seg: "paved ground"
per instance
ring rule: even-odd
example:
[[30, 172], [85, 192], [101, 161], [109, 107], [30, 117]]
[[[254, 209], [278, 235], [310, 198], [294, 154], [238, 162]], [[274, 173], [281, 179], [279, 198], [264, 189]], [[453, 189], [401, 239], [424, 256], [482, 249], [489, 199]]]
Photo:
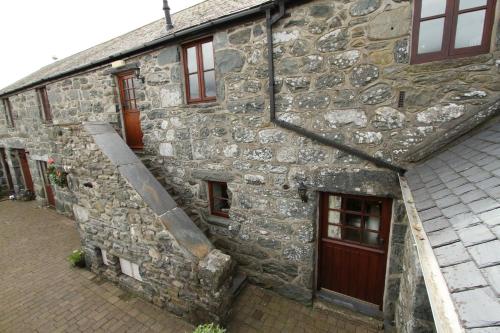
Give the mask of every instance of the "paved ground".
[[[2, 201], [0, 205], [0, 333], [51, 332], [170, 332], [174, 333], [192, 332], [192, 326], [169, 313], [124, 292], [112, 284], [101, 280], [89, 271], [70, 268], [65, 257], [79, 245], [79, 239], [72, 221], [46, 209], [38, 209], [33, 203]], [[351, 332], [356, 333], [373, 332], [361, 324], [353, 322], [320, 310], [309, 308], [254, 286], [247, 286], [234, 304], [232, 319], [228, 326], [228, 332]]]

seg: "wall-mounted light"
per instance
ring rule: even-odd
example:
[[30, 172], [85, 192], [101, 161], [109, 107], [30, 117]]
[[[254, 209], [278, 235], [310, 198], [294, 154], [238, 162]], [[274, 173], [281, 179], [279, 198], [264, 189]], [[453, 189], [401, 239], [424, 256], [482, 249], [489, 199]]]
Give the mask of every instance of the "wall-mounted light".
[[140, 68], [136, 68], [135, 71], [135, 75], [136, 79], [140, 80], [143, 83], [145, 83], [145, 78], [140, 72]]
[[307, 192], [307, 188], [303, 182], [300, 182], [298, 188], [298, 193], [302, 201], [302, 202], [307, 203], [308, 199]]

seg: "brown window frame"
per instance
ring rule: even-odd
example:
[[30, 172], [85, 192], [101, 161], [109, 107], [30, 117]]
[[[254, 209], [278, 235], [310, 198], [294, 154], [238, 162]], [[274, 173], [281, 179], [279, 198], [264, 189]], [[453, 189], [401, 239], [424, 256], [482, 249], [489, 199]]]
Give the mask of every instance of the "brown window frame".
[[[120, 101], [123, 111], [134, 110], [138, 110], [137, 103], [137, 91], [134, 80], [135, 78], [135, 71], [133, 70], [121, 72], [117, 75], [119, 95], [120, 95]], [[128, 97], [126, 93], [126, 92], [128, 92]]]
[[[496, 0], [487, 0], [486, 5], [460, 10], [459, 9], [459, 0], [446, 0], [446, 6], [445, 13], [428, 17], [421, 19], [422, 0], [415, 0], [414, 8], [411, 59], [411, 64], [417, 64], [439, 60], [457, 58], [482, 54], [490, 52], [491, 38], [496, 4]], [[455, 43], [458, 15], [469, 12], [479, 11], [480, 10], [486, 10], [483, 30], [482, 41], [480, 45], [476, 46], [455, 49]], [[443, 37], [440, 51], [430, 53], [418, 54], [418, 46], [420, 23], [426, 21], [440, 18], [444, 18]]]
[[[192, 104], [210, 102], [216, 101], [216, 96], [212, 96], [208, 97], [206, 96], [204, 75], [203, 74], [205, 71], [203, 63], [202, 44], [209, 42], [212, 42], [212, 53], [213, 51], [213, 37], [208, 37], [196, 40], [182, 45], [182, 53], [184, 73], [184, 78], [186, 90], [186, 99], [188, 104]], [[190, 93], [190, 89], [188, 63], [187, 50], [195, 46], [196, 48], [197, 70], [198, 76], [199, 98], [191, 98]], [[215, 73], [215, 64], [214, 66], [214, 75]], [[214, 56], [213, 54], [215, 62], [215, 53]]]
[[227, 201], [230, 210], [231, 203], [229, 197], [228, 198], [224, 198], [214, 197], [214, 185], [222, 186], [226, 188], [226, 192], [228, 191], [227, 184], [226, 182], [216, 181], [208, 181], [209, 198], [210, 214], [213, 215], [225, 218], [229, 218], [229, 214], [225, 212], [221, 211], [215, 209], [215, 202], [216, 200], [220, 200]]
[[41, 113], [40, 113], [42, 120], [46, 123], [52, 123], [53, 120], [52, 113], [49, 101], [47, 91], [45, 86], [41, 86], [43, 87], [36, 88], [37, 95], [40, 103]]
[[[329, 211], [335, 211], [340, 212], [339, 223], [322, 223], [321, 230], [321, 237], [337, 243], [348, 244], [355, 247], [370, 248], [376, 251], [380, 251], [387, 246], [389, 232], [391, 215], [392, 207], [392, 199], [382, 197], [355, 195], [340, 193], [325, 193], [322, 197], [321, 208], [323, 216], [328, 220]], [[343, 237], [339, 238], [333, 238], [328, 236], [328, 225], [334, 225], [340, 228], [343, 236], [344, 229], [355, 230], [359, 231], [359, 241], [350, 240]], [[364, 230], [378, 235], [380, 241], [378, 245], [373, 245], [363, 241]], [[350, 226], [345, 223], [345, 218], [347, 214], [361, 216], [361, 223], [359, 227]], [[380, 212], [378, 216], [372, 215], [366, 211], [366, 202], [378, 202], [380, 205]], [[367, 228], [365, 224], [366, 218], [372, 216], [379, 218], [379, 231]], [[353, 211], [347, 209], [347, 199], [361, 201], [361, 211]], [[333, 209], [329, 207], [329, 197], [336, 196], [341, 198], [341, 205], [340, 209]]]
[[2, 98], [2, 102], [5, 110], [5, 115], [7, 122], [7, 126], [11, 128], [15, 128], [15, 124], [12, 111], [12, 105], [9, 98], [8, 97], [6, 98]]

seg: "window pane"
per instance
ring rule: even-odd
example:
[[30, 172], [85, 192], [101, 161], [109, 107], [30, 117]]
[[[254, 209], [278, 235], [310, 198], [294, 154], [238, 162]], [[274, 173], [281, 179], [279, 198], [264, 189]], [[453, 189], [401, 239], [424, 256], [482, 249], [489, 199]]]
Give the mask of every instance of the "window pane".
[[477, 7], [484, 6], [487, 4], [487, 0], [460, 0], [459, 9], [460, 10], [462, 10]]
[[426, 21], [420, 23], [419, 39], [418, 44], [418, 53], [422, 54], [441, 51], [442, 47], [443, 32], [444, 24], [444, 18], [437, 19]]
[[421, 18], [423, 18], [437, 15], [444, 14], [446, 10], [446, 0], [422, 0], [422, 3]]
[[367, 208], [366, 209], [368, 214], [371, 215], [376, 216], [380, 216], [381, 206], [381, 204], [377, 202], [371, 202], [369, 201], [365, 204], [367, 204]]
[[370, 232], [365, 230], [363, 233], [363, 238], [362, 242], [366, 244], [374, 246], [378, 246], [379, 244], [379, 238], [378, 233], [376, 233]]
[[189, 84], [190, 98], [192, 99], [196, 99], [200, 98], [199, 88], [198, 75], [199, 74], [193, 74], [189, 75]]
[[197, 64], [196, 47], [192, 47], [187, 49], [187, 54], [188, 72], [190, 73], [194, 73], [198, 71], [197, 68]]
[[347, 225], [353, 227], [361, 227], [361, 216], [357, 215], [346, 214], [345, 219], [345, 225]]
[[347, 229], [343, 229], [343, 239], [353, 241], [360, 242], [360, 234], [359, 230]]
[[212, 42], [210, 42], [202, 44], [203, 64], [203, 69], [206, 70], [214, 69], [214, 65], [213, 48]]
[[212, 97], [216, 96], [216, 91], [215, 76], [215, 72], [216, 71], [212, 70], [204, 73], [205, 92], [205, 96], [208, 97]]
[[336, 211], [329, 211], [329, 215], [328, 220], [329, 223], [340, 223], [340, 212]]
[[341, 207], [341, 197], [339, 196], [335, 196], [331, 195], [333, 196], [329, 196], [329, 208], [332, 209], [340, 209]]
[[214, 198], [214, 210], [220, 212], [228, 213], [230, 206], [229, 201], [227, 200], [222, 200]]
[[333, 225], [328, 225], [328, 237], [330, 238], [334, 238], [341, 239], [341, 228], [337, 226]]
[[380, 218], [378, 217], [369, 216], [371, 217], [366, 217], [365, 224], [365, 229], [371, 229], [369, 230], [379, 231], [380, 225]]
[[361, 212], [362, 208], [362, 201], [358, 199], [354, 199], [348, 198], [350, 199], [346, 199], [346, 210], [352, 211]]
[[483, 33], [484, 23], [486, 10], [481, 10], [462, 14], [458, 15], [455, 44], [455, 48], [460, 48], [476, 46], [481, 45]]

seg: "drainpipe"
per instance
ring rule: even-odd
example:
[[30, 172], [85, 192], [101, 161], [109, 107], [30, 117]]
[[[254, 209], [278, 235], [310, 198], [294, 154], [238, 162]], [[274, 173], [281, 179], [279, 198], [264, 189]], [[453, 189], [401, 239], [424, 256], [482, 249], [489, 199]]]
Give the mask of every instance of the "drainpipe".
[[312, 140], [340, 150], [351, 155], [353, 155], [370, 162], [379, 167], [385, 168], [396, 172], [401, 175], [402, 175], [407, 171], [401, 167], [370, 155], [362, 151], [315, 133], [299, 126], [287, 122], [276, 118], [275, 91], [275, 83], [274, 78], [275, 76], [273, 58], [273, 49], [272, 26], [282, 18], [285, 14], [285, 0], [279, 0], [279, 11], [273, 15], [271, 15], [271, 8], [266, 9], [267, 42], [268, 54], [269, 95], [270, 103], [270, 120], [279, 127], [287, 129]]

